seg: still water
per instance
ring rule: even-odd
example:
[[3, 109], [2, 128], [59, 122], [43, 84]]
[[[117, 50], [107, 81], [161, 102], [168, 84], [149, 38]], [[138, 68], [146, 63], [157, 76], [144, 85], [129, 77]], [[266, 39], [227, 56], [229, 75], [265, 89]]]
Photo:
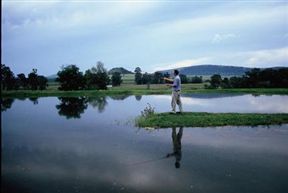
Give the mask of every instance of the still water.
[[[196, 192], [237, 192], [241, 193], [288, 192], [287, 180], [288, 176], [288, 125], [277, 126], [188, 128], [171, 128], [155, 130], [146, 130], [134, 126], [134, 119], [149, 103], [158, 112], [170, 111], [170, 95], [154, 95], [152, 96], [123, 96], [88, 98], [60, 98], [52, 97], [33, 99], [12, 100], [6, 99], [1, 102], [2, 152], [2, 187], [2, 192], [25, 192], [40, 193], [63, 192], [67, 193], [80, 192], [97, 192], [101, 193], [110, 192]], [[275, 95], [271, 96], [197, 94], [199, 95], [187, 95], [182, 98], [185, 111], [210, 112], [246, 112], [269, 113], [288, 113], [288, 96]]]

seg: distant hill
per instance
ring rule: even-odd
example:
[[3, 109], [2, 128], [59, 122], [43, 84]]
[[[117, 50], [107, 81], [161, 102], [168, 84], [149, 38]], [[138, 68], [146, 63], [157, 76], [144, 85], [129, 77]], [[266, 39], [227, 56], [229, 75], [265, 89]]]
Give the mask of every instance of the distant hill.
[[133, 72], [129, 71], [126, 69], [122, 67], [117, 67], [110, 69], [108, 72], [108, 74], [113, 74], [114, 72], [118, 72], [122, 74], [133, 74]]
[[[178, 68], [181, 74], [197, 76], [203, 76], [208, 75], [219, 74], [222, 76], [240, 76], [244, 75], [246, 71], [250, 71], [252, 69], [250, 68], [233, 66], [215, 65], [208, 64], [206, 65], [198, 65], [180, 68]], [[169, 72], [167, 73], [171, 73], [171, 70], [174, 70], [172, 69], [168, 70], [166, 70], [160, 71], [158, 72], [164, 73]]]

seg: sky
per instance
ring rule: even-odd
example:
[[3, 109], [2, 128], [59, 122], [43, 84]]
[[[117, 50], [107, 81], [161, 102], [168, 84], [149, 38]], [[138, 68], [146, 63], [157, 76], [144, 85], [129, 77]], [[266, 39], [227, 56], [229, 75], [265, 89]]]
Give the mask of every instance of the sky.
[[205, 64], [229, 65], [251, 67], [259, 67], [288, 66], [288, 1], [249, 0], [239, 1], [210, 1], [206, 0], [200, 1], [101, 1], [36, 0], [2, 0], [2, 17], [1, 22], [2, 38], [1, 45], [2, 63], [10, 67], [14, 74], [31, 72], [33, 68], [38, 69], [38, 74], [49, 75], [56, 74], [64, 65], [76, 64], [82, 72], [96, 65], [97, 61], [101, 61], [108, 70], [114, 67], [123, 67], [132, 71], [139, 66], [143, 72], [153, 72], [159, 70]]

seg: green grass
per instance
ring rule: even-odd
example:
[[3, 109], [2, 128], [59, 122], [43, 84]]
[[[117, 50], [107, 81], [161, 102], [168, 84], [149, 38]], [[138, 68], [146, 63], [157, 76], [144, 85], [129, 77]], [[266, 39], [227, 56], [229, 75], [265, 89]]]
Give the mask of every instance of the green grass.
[[[107, 90], [88, 90], [66, 91], [62, 91], [58, 90], [59, 84], [51, 83], [46, 90], [41, 91], [37, 90], [36, 91], [28, 90], [19, 90], [5, 91], [1, 91], [1, 97], [9, 97], [14, 98], [21, 97], [19, 98], [26, 97], [35, 97], [58, 96], [63, 96], [69, 97], [76, 96], [74, 97], [83, 96], [87, 96], [110, 95], [124, 94], [129, 95], [138, 95], [161, 94], [170, 94], [172, 90], [164, 84], [151, 84], [149, 89], [147, 89], [147, 85], [123, 84], [120, 86], [110, 88]], [[182, 94], [199, 93], [224, 93], [247, 94], [279, 94], [288, 95], [288, 88], [256, 88], [222, 89], [204, 89], [204, 83], [195, 84], [182, 84]]]
[[179, 126], [188, 127], [204, 127], [221, 126], [225, 126], [229, 125], [234, 126], [241, 126], [246, 125], [250, 126], [279, 124], [288, 123], [288, 114], [266, 114], [244, 113], [214, 113], [192, 112], [187, 112], [180, 114], [158, 113], [150, 115], [146, 117], [141, 116], [136, 119], [136, 125], [139, 127], [167, 128], [170, 127], [181, 127]]

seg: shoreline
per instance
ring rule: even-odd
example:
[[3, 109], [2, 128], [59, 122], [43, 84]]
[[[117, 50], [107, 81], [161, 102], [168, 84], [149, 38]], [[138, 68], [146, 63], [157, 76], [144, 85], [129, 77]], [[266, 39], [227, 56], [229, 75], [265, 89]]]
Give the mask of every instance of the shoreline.
[[[76, 90], [72, 91], [50, 90], [41, 90], [43, 91], [37, 90], [34, 91], [30, 90], [21, 90], [1, 91], [1, 98], [13, 98], [36, 97], [79, 97], [84, 96], [91, 97], [95, 96], [112, 95], [143, 95], [170, 94], [172, 90], [168, 89], [122, 89], [120, 88], [104, 90]], [[220, 93], [243, 94], [253, 94], [258, 95], [262, 94], [273, 95], [275, 94], [280, 95], [288, 95], [288, 88], [239, 88], [236, 89], [183, 89], [181, 94], [194, 94], [201, 93], [205, 94], [216, 93]]]

